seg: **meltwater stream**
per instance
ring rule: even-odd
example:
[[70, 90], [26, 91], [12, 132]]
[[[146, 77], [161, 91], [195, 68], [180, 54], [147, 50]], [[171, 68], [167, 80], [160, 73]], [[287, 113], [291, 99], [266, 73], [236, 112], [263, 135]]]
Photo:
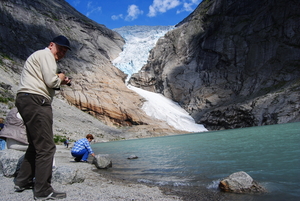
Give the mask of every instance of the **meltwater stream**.
[[[199, 187], [204, 187], [210, 191], [218, 191], [217, 187], [219, 180], [237, 171], [245, 171], [255, 180], [265, 187], [269, 193], [258, 196], [250, 196], [252, 200], [300, 200], [300, 123], [290, 123], [286, 124], [238, 129], [171, 136], [101, 143], [91, 145], [96, 153], [108, 154], [113, 163], [113, 167], [105, 171], [113, 176], [131, 181], [147, 183], [156, 185], [175, 186], [185, 186], [195, 190]], [[230, 200], [246, 200], [238, 195], [230, 195], [240, 197], [231, 197]], [[131, 155], [135, 155], [140, 158], [133, 160], [126, 159]]]

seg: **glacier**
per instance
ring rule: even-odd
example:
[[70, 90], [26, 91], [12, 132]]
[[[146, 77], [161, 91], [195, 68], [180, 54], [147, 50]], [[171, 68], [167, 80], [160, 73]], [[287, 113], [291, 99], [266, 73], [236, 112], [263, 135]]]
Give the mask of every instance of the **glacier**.
[[149, 54], [150, 50], [154, 47], [158, 39], [164, 36], [166, 32], [170, 31], [170, 30], [174, 29], [174, 26], [127, 26], [119, 28], [113, 30], [120, 34], [124, 38], [126, 43], [123, 47], [123, 50], [116, 59], [113, 60], [112, 64], [121, 70], [128, 75], [128, 80], [131, 75], [138, 72], [147, 61]]
[[[164, 36], [169, 31], [174, 29], [174, 26], [127, 26], [119, 28], [113, 30], [119, 33], [124, 39], [126, 43], [123, 48], [123, 50], [116, 59], [112, 61], [113, 65], [125, 73], [128, 74], [127, 81], [129, 80], [131, 75], [138, 72], [147, 62], [150, 50], [154, 47], [158, 39]], [[142, 107], [143, 111], [149, 116], [164, 121], [168, 124], [179, 130], [190, 132], [203, 132], [208, 130], [203, 125], [195, 123], [194, 119], [177, 103], [167, 98], [160, 94], [151, 92], [129, 85], [127, 87], [142, 96], [146, 101]]]

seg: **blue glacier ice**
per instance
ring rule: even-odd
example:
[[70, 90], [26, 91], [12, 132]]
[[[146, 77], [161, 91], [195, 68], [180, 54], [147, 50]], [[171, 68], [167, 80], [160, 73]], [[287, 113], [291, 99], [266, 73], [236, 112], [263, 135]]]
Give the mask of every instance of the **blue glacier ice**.
[[174, 26], [127, 26], [119, 28], [113, 30], [117, 32], [125, 39], [126, 43], [123, 48], [123, 52], [121, 52], [117, 58], [113, 61], [113, 65], [115, 66], [130, 76], [134, 73], [138, 72], [147, 62], [150, 50], [154, 47], [158, 39], [163, 36], [170, 30], [174, 29]]

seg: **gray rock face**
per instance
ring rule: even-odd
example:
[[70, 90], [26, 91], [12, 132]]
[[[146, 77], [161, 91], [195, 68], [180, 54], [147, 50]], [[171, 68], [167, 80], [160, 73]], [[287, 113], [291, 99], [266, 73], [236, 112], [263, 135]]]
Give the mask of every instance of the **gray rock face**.
[[299, 65], [300, 43], [299, 14], [300, 2], [292, 0], [278, 0], [274, 1], [262, 0], [224, 0], [220, 1], [213, 0], [202, 2], [194, 12], [178, 25], [176, 29], [167, 33], [164, 38], [160, 39], [155, 47], [151, 52], [147, 63], [140, 72], [132, 76], [130, 84], [147, 90], [161, 93], [177, 102], [194, 117], [197, 123], [204, 124], [206, 128], [213, 130], [275, 124], [291, 122], [300, 120], [299, 110], [300, 88], [298, 80], [300, 73]]
[[242, 171], [241, 172], [237, 172], [232, 174], [228, 177], [224, 179], [220, 182], [219, 187], [222, 191], [228, 192], [239, 193], [261, 193], [266, 192], [266, 189], [261, 186], [256, 182], [246, 173]]
[[116, 58], [122, 50], [125, 41], [119, 34], [89, 19], [70, 6], [67, 2], [60, 0], [54, 0], [50, 2], [42, 0], [23, 1], [17, 0], [4, 0], [0, 2], [0, 9], [1, 15], [0, 22], [1, 26], [0, 33], [0, 95], [1, 101], [7, 102], [6, 110], [2, 111], [0, 102], [0, 115], [8, 113], [8, 108], [13, 106], [21, 71], [25, 61], [30, 54], [37, 50], [45, 48], [54, 37], [58, 35], [65, 35], [70, 41], [72, 51], [69, 51], [63, 59], [58, 63], [59, 71], [65, 72], [67, 76], [72, 77], [72, 87], [65, 86], [61, 87], [60, 95], [70, 103], [83, 111], [92, 115], [109, 126], [129, 127], [142, 125], [144, 129], [149, 130], [150, 136], [154, 127], [157, 130], [163, 129], [163, 134], [167, 133], [176, 132], [174, 128], [147, 116], [144, 111], [140, 108], [144, 101], [142, 97], [127, 88], [125, 84], [126, 75], [118, 69], [112, 65], [112, 60]]

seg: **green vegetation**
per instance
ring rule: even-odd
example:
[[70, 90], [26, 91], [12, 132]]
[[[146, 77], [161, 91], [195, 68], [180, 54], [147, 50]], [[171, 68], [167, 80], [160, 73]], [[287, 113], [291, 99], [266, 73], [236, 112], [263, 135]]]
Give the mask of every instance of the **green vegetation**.
[[66, 140], [66, 136], [54, 135], [54, 140], [55, 144], [65, 143], [63, 142]]
[[291, 91], [295, 92], [293, 91], [299, 91], [300, 85], [300, 78], [299, 78], [297, 79], [296, 79], [294, 83], [291, 87], [291, 89], [290, 87]]
[[13, 61], [9, 56], [1, 54], [0, 63], [2, 66], [4, 64], [4, 60], [8, 60]]
[[127, 138], [123, 138], [117, 137], [119, 138], [115, 138], [109, 141], [118, 141], [125, 140]]
[[12, 98], [0, 97], [0, 102], [3, 103], [7, 103], [11, 101], [12, 102], [15, 100]]
[[9, 56], [2, 54], [1, 53], [1, 57], [4, 59], [10, 60], [13, 61]]

